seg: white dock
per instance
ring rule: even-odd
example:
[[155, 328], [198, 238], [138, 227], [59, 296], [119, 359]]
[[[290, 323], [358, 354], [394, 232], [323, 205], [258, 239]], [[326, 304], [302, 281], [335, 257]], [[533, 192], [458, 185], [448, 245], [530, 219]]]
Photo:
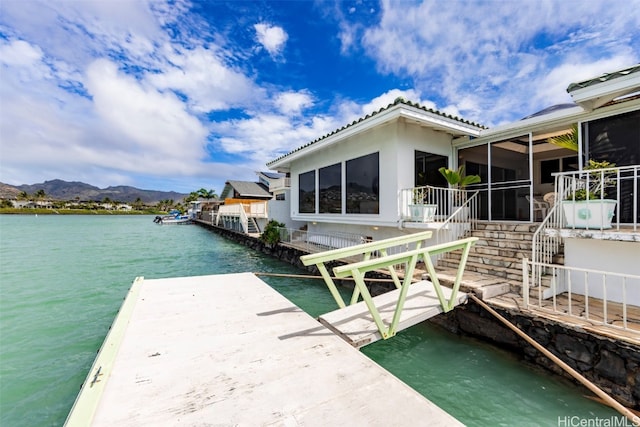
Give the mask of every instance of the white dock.
[[379, 426], [428, 424], [434, 426], [463, 425], [341, 339], [251, 273], [135, 281], [99, 353], [66, 423], [70, 426], [149, 426], [192, 425]]
[[[320, 316], [318, 320], [324, 325], [353, 346], [358, 348], [376, 341], [382, 338], [374, 321], [364, 301], [345, 307]], [[398, 332], [444, 312], [431, 282], [424, 280], [410, 285], [397, 329]], [[372, 298], [374, 303], [380, 314], [382, 320], [387, 326], [391, 323], [400, 291], [397, 289]], [[466, 301], [467, 297], [465, 293], [459, 292], [455, 302], [456, 306]], [[450, 299], [452, 290], [446, 287], [441, 287], [445, 299]]]

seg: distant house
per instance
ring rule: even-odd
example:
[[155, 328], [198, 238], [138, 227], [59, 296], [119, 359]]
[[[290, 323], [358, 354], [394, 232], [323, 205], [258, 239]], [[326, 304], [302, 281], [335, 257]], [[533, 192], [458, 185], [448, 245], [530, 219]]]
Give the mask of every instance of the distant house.
[[219, 207], [215, 220], [215, 224], [222, 227], [238, 231], [252, 235], [259, 235], [268, 221], [268, 201], [273, 197], [266, 185], [257, 182], [239, 181], [227, 181], [221, 194], [221, 198], [225, 203]]

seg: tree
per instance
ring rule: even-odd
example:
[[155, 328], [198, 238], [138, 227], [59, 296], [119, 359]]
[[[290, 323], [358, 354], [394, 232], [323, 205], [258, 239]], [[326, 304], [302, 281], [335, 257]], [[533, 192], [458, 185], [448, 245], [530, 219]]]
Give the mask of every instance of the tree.
[[40, 190], [37, 190], [35, 194], [34, 193], [35, 198], [39, 200], [43, 200], [46, 196], [46, 194], [44, 190], [42, 189], [38, 189]]
[[214, 189], [206, 190], [205, 188], [201, 188], [197, 193], [198, 193], [199, 197], [203, 198], [209, 200], [207, 199], [217, 198], [218, 196], [215, 191]]
[[195, 191], [192, 191], [188, 196], [184, 198], [185, 203], [189, 203], [198, 199], [199, 197], [199, 193]]
[[26, 191], [20, 191], [17, 196], [17, 199], [22, 200], [27, 200], [29, 199], [29, 195], [28, 194]]
[[578, 126], [575, 122], [568, 133], [555, 137], [550, 138], [547, 140], [548, 142], [563, 148], [578, 152]]
[[140, 197], [138, 197], [133, 204], [133, 208], [136, 210], [142, 210], [143, 203]]

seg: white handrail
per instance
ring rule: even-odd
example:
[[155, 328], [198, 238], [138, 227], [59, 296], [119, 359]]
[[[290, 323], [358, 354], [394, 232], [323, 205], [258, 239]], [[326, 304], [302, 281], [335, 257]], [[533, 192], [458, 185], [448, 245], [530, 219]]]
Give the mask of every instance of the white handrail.
[[[620, 230], [622, 224], [636, 233], [639, 229], [638, 192], [640, 185], [640, 165], [555, 173], [555, 188], [558, 195], [556, 204], [574, 202], [587, 195], [591, 201], [606, 201], [610, 200], [616, 204], [615, 211], [615, 221], [612, 225], [614, 230]], [[565, 213], [561, 211], [559, 220], [564, 228], [578, 228], [574, 225], [565, 226], [566, 221]], [[587, 223], [587, 228], [602, 231], [605, 227]], [[575, 218], [570, 218], [572, 224], [576, 223]], [[578, 215], [577, 208], [572, 215]]]
[[[523, 293], [525, 306], [548, 311], [555, 313], [559, 313], [625, 330], [629, 329], [627, 312], [629, 306], [640, 307], [640, 276], [629, 274], [609, 272], [598, 270], [529, 261], [526, 257], [523, 261]], [[530, 285], [528, 271], [533, 272], [544, 268], [550, 272], [550, 297], [545, 298], [540, 287], [538, 297], [532, 300], [529, 296]], [[609, 318], [607, 306], [613, 303], [621, 304], [622, 312], [621, 326], [612, 323], [617, 319]], [[567, 301], [566, 309], [560, 307], [558, 300], [558, 293], [566, 293]], [[598, 313], [602, 319], [593, 315], [602, 305], [602, 311]], [[591, 300], [598, 300], [597, 305]], [[635, 293], [629, 292], [635, 288]]]
[[[472, 196], [467, 199], [463, 205], [458, 207], [439, 227], [436, 231], [436, 244], [448, 242], [457, 240], [463, 237], [466, 233], [475, 229], [478, 219], [478, 197], [479, 191], [475, 191]], [[440, 239], [445, 230], [449, 231], [449, 239]], [[437, 254], [436, 259], [442, 258], [443, 254]]]
[[293, 245], [302, 249], [309, 253], [321, 252], [331, 248], [335, 249], [347, 247], [361, 244], [367, 241], [365, 237], [361, 235], [352, 233], [340, 232], [319, 233], [302, 230], [283, 227], [279, 227], [280, 239], [281, 243]]

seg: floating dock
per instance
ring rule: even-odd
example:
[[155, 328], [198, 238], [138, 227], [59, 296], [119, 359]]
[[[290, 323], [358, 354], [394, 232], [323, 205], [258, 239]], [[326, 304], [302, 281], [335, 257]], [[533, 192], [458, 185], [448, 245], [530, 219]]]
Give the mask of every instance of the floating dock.
[[351, 425], [376, 426], [428, 424], [434, 426], [453, 426], [461, 423], [358, 351], [251, 273], [145, 280], [139, 277], [133, 284], [91, 369], [66, 422], [67, 426], [215, 425], [297, 425], [316, 426]]

